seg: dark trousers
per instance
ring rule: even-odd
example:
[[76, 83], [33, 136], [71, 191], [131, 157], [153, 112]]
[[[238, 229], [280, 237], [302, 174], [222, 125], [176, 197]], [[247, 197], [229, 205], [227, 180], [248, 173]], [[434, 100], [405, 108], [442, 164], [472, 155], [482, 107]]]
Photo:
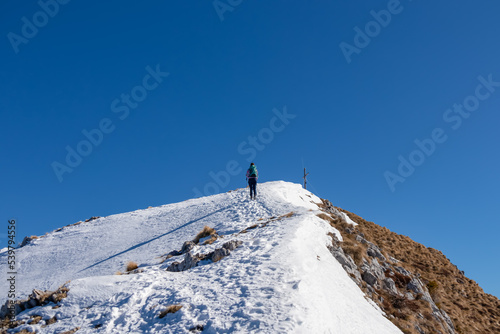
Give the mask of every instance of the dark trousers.
[[256, 196], [256, 191], [257, 179], [253, 178], [250, 178], [248, 181], [248, 182], [250, 189], [250, 195], [251, 199], [252, 197], [255, 198]]

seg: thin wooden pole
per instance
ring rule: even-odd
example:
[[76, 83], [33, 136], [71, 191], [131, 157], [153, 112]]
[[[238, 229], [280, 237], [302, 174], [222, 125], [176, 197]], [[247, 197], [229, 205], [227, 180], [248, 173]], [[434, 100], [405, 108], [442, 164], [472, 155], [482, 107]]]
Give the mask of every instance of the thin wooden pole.
[[303, 175], [304, 183], [304, 189], [308, 189], [306, 188], [307, 184], [307, 180], [306, 178], [309, 173], [306, 173], [306, 168], [304, 168], [304, 177]]

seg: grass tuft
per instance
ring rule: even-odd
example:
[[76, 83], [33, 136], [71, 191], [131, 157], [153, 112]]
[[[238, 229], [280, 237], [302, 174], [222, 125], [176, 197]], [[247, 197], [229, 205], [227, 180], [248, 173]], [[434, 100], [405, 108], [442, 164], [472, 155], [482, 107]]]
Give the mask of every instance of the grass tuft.
[[215, 229], [212, 228], [208, 226], [204, 226], [204, 227], [196, 236], [193, 240], [194, 243], [197, 244], [199, 243], [200, 239], [204, 238], [208, 236], [215, 235], [216, 233]]
[[170, 305], [164, 310], [160, 312], [159, 317], [160, 319], [166, 316], [167, 314], [172, 313], [172, 314], [175, 313], [180, 310], [183, 306], [179, 304], [175, 305]]
[[427, 283], [427, 287], [430, 294], [433, 295], [434, 295], [438, 287], [438, 283], [435, 281], [431, 281]]
[[137, 263], [133, 261], [129, 261], [126, 266], [126, 271], [129, 272], [138, 268], [138, 264]]

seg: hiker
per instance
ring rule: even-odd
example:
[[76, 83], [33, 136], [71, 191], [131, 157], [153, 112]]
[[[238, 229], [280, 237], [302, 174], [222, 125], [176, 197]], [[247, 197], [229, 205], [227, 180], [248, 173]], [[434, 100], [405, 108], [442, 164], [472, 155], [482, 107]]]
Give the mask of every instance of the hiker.
[[248, 182], [250, 189], [250, 197], [251, 199], [255, 199], [256, 195], [256, 188], [258, 176], [258, 172], [256, 167], [254, 163], [251, 163], [251, 164], [246, 174], [246, 178]]

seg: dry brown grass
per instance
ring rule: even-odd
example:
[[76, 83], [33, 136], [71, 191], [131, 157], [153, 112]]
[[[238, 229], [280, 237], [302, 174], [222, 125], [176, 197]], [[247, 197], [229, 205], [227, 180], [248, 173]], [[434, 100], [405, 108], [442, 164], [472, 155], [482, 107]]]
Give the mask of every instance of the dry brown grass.
[[31, 315], [31, 320], [29, 322], [30, 325], [38, 324], [42, 319], [42, 317], [38, 315], [33, 315], [32, 317]]
[[134, 270], [138, 268], [138, 264], [137, 263], [133, 261], [129, 261], [126, 266], [126, 271], [129, 272]]
[[[330, 214], [324, 213], [320, 213], [316, 215], [322, 219], [326, 221], [333, 227], [340, 231], [343, 241], [341, 244], [341, 248], [343, 249], [344, 253], [350, 256], [359, 267], [362, 264], [367, 250], [367, 245], [360, 243], [355, 240], [356, 234], [347, 233], [346, 230], [348, 228], [355, 229], [355, 227], [349, 224], [342, 219], [336, 218], [338, 217], [333, 218]], [[332, 240], [336, 239], [332, 235]]]
[[245, 230], [249, 230], [257, 228], [259, 225], [257, 224], [253, 224], [255, 225], [251, 225], [251, 226], [246, 228]]
[[210, 238], [204, 241], [203, 244], [206, 245], [213, 244], [218, 238], [217, 234], [212, 234]]
[[160, 312], [159, 317], [160, 318], [162, 318], [166, 316], [167, 314], [172, 313], [172, 314], [175, 313], [180, 310], [183, 306], [179, 304], [175, 304], [177, 305], [170, 305], [164, 310]]
[[0, 334], [5, 334], [7, 333], [7, 329], [15, 328], [21, 325], [25, 324], [25, 321], [18, 321], [16, 320], [12, 321], [8, 318], [10, 317], [6, 317], [2, 319], [0, 319]]
[[279, 218], [281, 219], [282, 218], [288, 218], [292, 217], [295, 213], [292, 211], [288, 213], [280, 216]]
[[433, 295], [434, 295], [438, 287], [438, 283], [435, 281], [431, 281], [427, 283], [427, 288], [430, 294]]
[[316, 215], [318, 216], [318, 217], [324, 220], [330, 222], [328, 223], [334, 224], [335, 222], [335, 220], [328, 214], [324, 213], [320, 213]]
[[56, 290], [56, 291], [52, 296], [53, 301], [57, 304], [58, 303], [63, 299], [67, 297], [67, 293], [69, 292], [69, 288], [65, 287], [67, 286], [63, 286]]
[[215, 229], [212, 228], [208, 226], [204, 226], [204, 227], [196, 236], [193, 240], [194, 243], [197, 244], [199, 243], [200, 239], [213, 235], [217, 234], [216, 233]]
[[393, 279], [398, 289], [406, 289], [406, 287], [411, 280], [411, 277], [407, 276], [396, 271], [391, 274], [390, 276], [389, 272], [386, 272], [386, 277], [389, 277]]
[[256, 228], [259, 227], [259, 224], [253, 224], [255, 225], [251, 225], [251, 226], [246, 228], [240, 232], [238, 233], [247, 233], [248, 231]]
[[[457, 329], [457, 333], [467, 333], [496, 334], [500, 333], [500, 303], [499, 299], [484, 292], [475, 281], [468, 278], [439, 251], [435, 249], [426, 247], [412, 240], [408, 236], [399, 235], [383, 227], [377, 225], [341, 208], [336, 208], [345, 213], [354, 221], [359, 224], [355, 229], [364, 234], [366, 239], [379, 246], [382, 252], [398, 260], [395, 264], [401, 266], [415, 274], [419, 274], [421, 280], [427, 287], [437, 305], [449, 315]], [[417, 307], [424, 317], [419, 324], [428, 333], [437, 333], [433, 323], [432, 310], [422, 301], [418, 299], [410, 304], [406, 303], [403, 308], [399, 310], [393, 306], [387, 314], [392, 314], [400, 320], [400, 328], [404, 328], [409, 333], [416, 333], [413, 328], [407, 328], [405, 324], [410, 320], [404, 320], [404, 314], [409, 317]], [[396, 272], [393, 278], [398, 288], [406, 285], [409, 278]], [[396, 313], [391, 313], [392, 309]], [[388, 303], [393, 304], [389, 301], [384, 304]]]
[[352, 240], [346, 239], [344, 237], [344, 240], [342, 244], [342, 249], [344, 250], [345, 254], [350, 255], [354, 261], [359, 267], [363, 262], [364, 255], [366, 252], [366, 246], [360, 243], [353, 242]]
[[49, 291], [47, 290], [42, 292], [39, 299], [40, 304], [44, 305], [45, 304], [49, 302], [53, 302], [53, 303], [57, 304], [63, 299], [67, 297], [67, 293], [69, 292], [69, 287], [68, 289], [67, 284], [71, 281], [69, 281], [64, 284], [54, 291]]
[[320, 213], [316, 215], [322, 219], [326, 221], [333, 227], [340, 231], [343, 235], [347, 228], [356, 229], [356, 227], [348, 223], [344, 220], [337, 217], [333, 217], [329, 214], [325, 213]]
[[51, 317], [53, 318], [48, 319], [42, 327], [44, 327], [48, 326], [57, 322], [57, 317], [55, 316]]

